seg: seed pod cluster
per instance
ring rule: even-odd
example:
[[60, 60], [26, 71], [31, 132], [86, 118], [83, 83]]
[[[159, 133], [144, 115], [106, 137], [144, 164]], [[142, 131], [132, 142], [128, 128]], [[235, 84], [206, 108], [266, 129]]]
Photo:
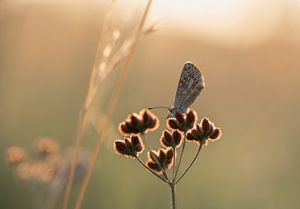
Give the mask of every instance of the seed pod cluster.
[[171, 132], [172, 131], [166, 130], [165, 129], [162, 135], [160, 140], [162, 145], [165, 147], [170, 147], [174, 148], [179, 147], [182, 141], [183, 136], [180, 132], [176, 130]]
[[148, 132], [146, 131], [151, 131], [155, 130], [158, 126], [159, 122], [158, 118], [149, 111], [146, 109], [144, 109], [137, 114], [137, 113], [133, 113], [128, 115], [127, 119], [119, 124], [119, 130], [122, 135], [127, 136], [133, 134], [142, 134]]
[[208, 140], [213, 141], [214, 141], [218, 140], [221, 136], [221, 129], [214, 126], [214, 124], [207, 118], [203, 118], [201, 122], [198, 124], [192, 129], [187, 133], [187, 140], [197, 142], [203, 145], [203, 144], [207, 144]]
[[115, 140], [114, 145], [115, 150], [118, 154], [130, 157], [135, 157], [139, 154], [144, 150], [144, 146], [142, 141], [140, 137], [135, 135], [131, 135], [133, 136], [127, 137], [123, 140]]
[[172, 149], [171, 148], [165, 149], [162, 148], [157, 151], [157, 152], [152, 150], [148, 152], [148, 157], [147, 166], [152, 170], [160, 174], [161, 174], [163, 169], [168, 169], [172, 167], [173, 163], [173, 159], [174, 153]]
[[174, 130], [178, 130], [182, 132], [187, 132], [189, 129], [193, 128], [197, 120], [197, 115], [195, 111], [191, 110], [190, 110], [187, 112], [182, 114], [180, 113], [176, 113], [174, 118], [169, 118], [167, 122], [167, 124], [169, 128]]

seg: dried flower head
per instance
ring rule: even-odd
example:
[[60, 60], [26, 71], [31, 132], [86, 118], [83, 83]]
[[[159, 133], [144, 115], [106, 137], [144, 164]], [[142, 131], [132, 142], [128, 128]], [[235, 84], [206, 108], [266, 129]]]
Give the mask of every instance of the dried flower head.
[[172, 149], [171, 148], [163, 149], [162, 148], [157, 151], [157, 152], [152, 150], [148, 152], [148, 157], [147, 166], [152, 170], [160, 174], [161, 174], [162, 170], [171, 168], [173, 164], [173, 159], [174, 153]]
[[166, 147], [173, 147], [171, 148], [179, 147], [182, 141], [182, 133], [180, 133], [180, 132], [176, 130], [171, 132], [168, 130], [164, 130], [164, 131], [161, 137], [161, 144]]
[[47, 157], [57, 155], [59, 152], [60, 147], [59, 147], [58, 143], [56, 143], [53, 139], [49, 138], [42, 138], [38, 140], [34, 145], [35, 148], [40, 155]]
[[26, 161], [27, 159], [27, 155], [24, 149], [19, 147], [11, 147], [7, 149], [6, 154], [6, 161], [8, 164], [9, 165], [17, 165]]
[[186, 132], [192, 128], [193, 128], [197, 120], [197, 114], [194, 110], [190, 110], [187, 112], [182, 114], [177, 112], [176, 114], [175, 112], [175, 117], [173, 118], [169, 118], [167, 122], [169, 128], [171, 129], [178, 130], [182, 132]]
[[127, 136], [127, 135], [145, 133], [148, 131], [152, 131], [156, 129], [159, 125], [159, 121], [157, 117], [150, 112], [149, 110], [145, 109], [137, 113], [133, 113], [129, 115], [128, 115], [127, 119], [119, 124], [119, 130], [122, 135]]
[[187, 140], [191, 141], [195, 141], [203, 145], [206, 145], [208, 141], [209, 140], [213, 141], [218, 140], [221, 136], [221, 129], [214, 126], [214, 124], [207, 118], [203, 118], [201, 122], [198, 124], [191, 130], [187, 133]]
[[115, 140], [114, 145], [115, 150], [118, 154], [126, 156], [133, 157], [133, 158], [140, 154], [144, 150], [144, 146], [142, 141], [140, 137], [135, 135], [133, 135], [128, 138], [127, 137], [123, 140]]

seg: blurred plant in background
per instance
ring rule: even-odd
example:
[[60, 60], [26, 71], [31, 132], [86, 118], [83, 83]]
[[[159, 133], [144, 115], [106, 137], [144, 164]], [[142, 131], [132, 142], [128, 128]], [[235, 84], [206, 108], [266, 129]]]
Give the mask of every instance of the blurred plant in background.
[[[116, 15], [120, 15], [118, 9], [118, 2], [112, 0], [109, 5], [104, 19], [94, 62], [92, 69], [86, 97], [82, 108], [80, 112], [77, 132], [75, 139], [74, 150], [70, 151], [70, 156], [67, 169], [64, 165], [65, 162], [60, 160], [59, 155], [59, 146], [52, 141], [44, 139], [36, 144], [36, 148], [44, 158], [50, 167], [43, 167], [36, 170], [46, 172], [41, 174], [30, 174], [27, 178], [42, 179], [47, 178], [50, 171], [50, 179], [54, 178], [55, 174], [59, 174], [61, 169], [63, 170], [63, 181], [59, 184], [61, 187], [59, 192], [56, 191], [56, 195], [61, 196], [63, 193], [63, 209], [67, 209], [69, 205], [69, 201], [72, 190], [73, 181], [76, 181], [76, 172], [80, 159], [80, 152], [82, 143], [88, 127], [92, 122], [95, 117], [101, 122], [95, 126], [99, 126], [99, 134], [97, 143], [87, 166], [87, 171], [84, 176], [77, 199], [75, 203], [75, 208], [80, 209], [85, 194], [92, 174], [93, 173], [96, 161], [107, 130], [111, 123], [111, 120], [128, 73], [129, 65], [132, 59], [134, 51], [139, 40], [143, 35], [147, 35], [155, 31], [155, 23], [145, 26], [145, 22], [153, 0], [148, 0], [144, 10], [135, 11], [136, 14], [132, 13], [132, 17], [139, 16], [133, 20], [130, 27], [127, 25], [118, 25], [115, 23]], [[108, 108], [101, 117], [93, 110], [99, 108], [95, 99], [103, 90], [103, 82], [112, 71], [116, 69], [118, 65], [121, 65], [118, 79], [113, 89], [109, 99]], [[11, 165], [15, 165], [17, 172], [21, 167], [23, 175], [23, 167], [30, 169], [31, 164], [24, 164], [26, 157], [25, 152], [20, 148], [11, 148], [8, 153], [9, 159], [7, 160]]]
[[[203, 146], [207, 146], [209, 141], [217, 141], [221, 136], [221, 129], [216, 127], [209, 119], [203, 118], [200, 123], [196, 123], [198, 119], [196, 111], [190, 110], [183, 114], [176, 112], [175, 117], [167, 119], [167, 127], [163, 132], [160, 139], [161, 147], [156, 151], [151, 148], [148, 141], [147, 132], [150, 131], [155, 131], [159, 125], [159, 119], [148, 110], [143, 110], [138, 113], [133, 113], [128, 115], [127, 119], [119, 124], [119, 130], [124, 139], [115, 140], [114, 147], [117, 154], [135, 159], [145, 168], [161, 180], [169, 185], [171, 191], [172, 203], [172, 208], [176, 209], [176, 197], [175, 195], [176, 185], [185, 175], [192, 166], [197, 158]], [[189, 165], [182, 172], [178, 177], [178, 173], [185, 148], [185, 142], [195, 142], [198, 146], [198, 150]], [[144, 151], [145, 147], [144, 143], [147, 144], [147, 161], [145, 162], [138, 156]], [[179, 155], [177, 155], [177, 150], [182, 145], [181, 150]], [[170, 175], [166, 172], [172, 168], [172, 172]]]
[[[33, 209], [56, 209], [61, 203], [61, 197], [63, 194], [67, 181], [67, 175], [70, 169], [71, 159], [71, 150], [60, 151], [60, 145], [54, 140], [50, 138], [41, 138], [32, 144], [32, 146], [34, 151], [32, 156], [28, 156], [28, 152], [23, 148], [14, 146], [7, 149], [6, 152], [6, 163], [10, 168], [12, 173], [19, 182], [26, 187], [31, 190]], [[75, 175], [74, 179], [76, 183], [80, 182], [86, 171], [88, 162], [88, 158], [87, 154], [81, 151], [79, 159], [76, 164]]]

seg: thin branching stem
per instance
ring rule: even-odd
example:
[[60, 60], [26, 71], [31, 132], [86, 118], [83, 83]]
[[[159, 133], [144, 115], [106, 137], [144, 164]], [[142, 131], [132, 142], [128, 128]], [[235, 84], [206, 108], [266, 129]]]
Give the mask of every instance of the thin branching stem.
[[169, 178], [164, 167], [162, 166], [161, 165], [163, 176], [170, 182]]
[[187, 134], [184, 133], [183, 143], [181, 151], [179, 158], [179, 159], [176, 170], [174, 179], [176, 179], [176, 178], [178, 174], [179, 169], [182, 159], [185, 148], [186, 142], [185, 135]]
[[173, 149], [173, 161], [172, 176], [172, 183], [174, 183], [175, 179], [175, 174], [176, 160], [176, 148], [175, 147], [171, 148]]
[[149, 12], [150, 7], [152, 3], [152, 0], [148, 0], [147, 4], [140, 22], [134, 35], [135, 39], [129, 53], [124, 62], [124, 66], [121, 70], [120, 75], [116, 83], [116, 86], [112, 93], [111, 99], [109, 103], [109, 107], [107, 113], [107, 117], [101, 125], [100, 130], [98, 141], [96, 145], [95, 150], [90, 160], [86, 175], [85, 174], [84, 179], [80, 189], [79, 195], [76, 201], [74, 209], [80, 209], [82, 204], [83, 199], [85, 194], [97, 160], [100, 150], [106, 134], [106, 130], [107, 130], [109, 126], [114, 112], [116, 107], [127, 76], [129, 68], [129, 65], [132, 59], [134, 50], [136, 48], [137, 42], [142, 34], [142, 32], [146, 18]]
[[150, 151], [152, 150], [149, 140], [149, 139], [145, 133], [142, 133], [141, 136], [142, 137], [145, 139], [144, 141], [146, 145], [145, 147], [147, 147], [147, 150]]
[[202, 146], [202, 144], [200, 144], [196, 154], [195, 155], [193, 159], [189, 165], [180, 176], [176, 181], [175, 184], [177, 184], [183, 177], [188, 171], [192, 166], [197, 158], [201, 150]]
[[138, 156], [134, 157], [140, 162], [143, 167], [144, 167], [153, 174], [160, 179], [166, 183], [169, 183], [169, 181], [156, 173], [152, 170], [146, 165], [145, 164]]

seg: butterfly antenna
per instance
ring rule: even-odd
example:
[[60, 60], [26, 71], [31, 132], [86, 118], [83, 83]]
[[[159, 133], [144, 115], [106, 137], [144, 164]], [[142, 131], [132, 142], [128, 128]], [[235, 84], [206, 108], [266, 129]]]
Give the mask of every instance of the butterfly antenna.
[[149, 110], [156, 109], [169, 109], [169, 107], [163, 106], [158, 106], [154, 107], [150, 107], [148, 108]]

